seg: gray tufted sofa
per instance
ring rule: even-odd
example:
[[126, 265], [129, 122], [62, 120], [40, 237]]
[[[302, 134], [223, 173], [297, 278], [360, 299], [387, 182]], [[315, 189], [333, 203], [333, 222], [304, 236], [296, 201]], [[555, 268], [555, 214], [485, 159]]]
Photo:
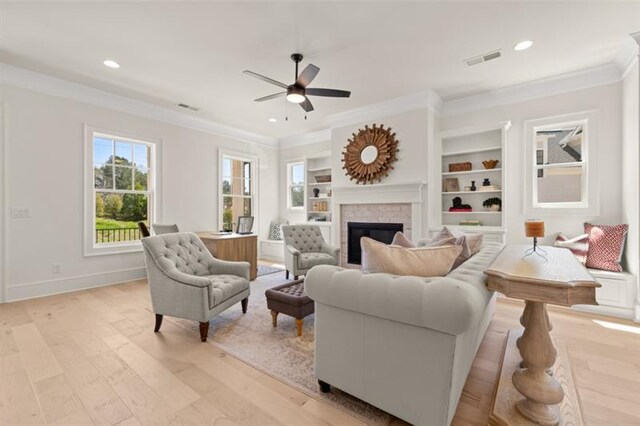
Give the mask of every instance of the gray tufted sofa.
[[340, 249], [329, 245], [325, 241], [321, 233], [320, 227], [316, 225], [305, 225], [282, 225], [282, 229], [284, 241], [284, 257], [286, 269], [286, 278], [289, 279], [289, 273], [293, 274], [295, 280], [300, 275], [306, 275], [311, 268], [318, 265], [338, 265]]
[[449, 425], [455, 412], [463, 387], [479, 346], [490, 323], [495, 309], [495, 294], [486, 289], [484, 271], [501, 250], [502, 244], [485, 242], [481, 251], [444, 277], [423, 278], [406, 276], [402, 277], [379, 273], [364, 274], [357, 270], [328, 266], [320, 266], [310, 271], [305, 280], [305, 291], [315, 303], [315, 373], [323, 392], [329, 392], [332, 385], [340, 389], [415, 425]]
[[241, 302], [243, 313], [246, 313], [250, 288], [249, 263], [223, 261], [214, 258], [197, 235], [192, 233], [173, 233], [143, 238], [142, 243], [144, 248], [145, 260], [153, 309], [156, 314], [156, 323], [154, 331], [158, 332], [162, 322], [163, 314], [200, 322], [201, 341], [206, 342], [210, 320], [217, 315], [236, 303]]

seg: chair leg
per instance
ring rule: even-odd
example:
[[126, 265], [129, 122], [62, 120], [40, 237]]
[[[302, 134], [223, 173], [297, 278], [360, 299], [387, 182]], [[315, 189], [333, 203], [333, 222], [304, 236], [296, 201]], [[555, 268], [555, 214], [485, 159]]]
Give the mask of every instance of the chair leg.
[[248, 305], [248, 297], [241, 301], [242, 310], [243, 314], [246, 314]]
[[297, 334], [298, 337], [302, 336], [303, 321], [305, 321], [302, 319], [296, 319], [295, 322], [296, 322]]
[[285, 277], [288, 281], [289, 277], [289, 272], [287, 269], [285, 272]]
[[272, 321], [272, 325], [273, 327], [277, 327], [277, 319], [279, 312], [275, 311], [276, 310], [271, 310]]
[[208, 334], [209, 326], [209, 322], [200, 322], [199, 327], [201, 340], [202, 342], [206, 342]]
[[162, 324], [163, 319], [163, 315], [159, 314], [155, 314], [155, 325], [154, 332], [159, 332], [160, 328]]
[[322, 393], [326, 393], [330, 392], [331, 388], [331, 385], [327, 383], [320, 380], [318, 380], [319, 385]]

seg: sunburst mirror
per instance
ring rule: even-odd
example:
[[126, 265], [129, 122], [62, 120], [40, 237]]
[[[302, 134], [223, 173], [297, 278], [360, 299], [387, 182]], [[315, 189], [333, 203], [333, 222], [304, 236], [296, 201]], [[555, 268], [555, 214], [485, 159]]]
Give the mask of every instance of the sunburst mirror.
[[352, 134], [352, 138], [348, 139], [348, 143], [343, 152], [343, 168], [352, 181], [354, 180], [359, 184], [373, 183], [376, 179], [379, 183], [382, 178], [388, 176], [390, 170], [394, 168], [392, 164], [397, 160], [396, 155], [398, 151], [398, 142], [395, 138], [396, 134], [391, 132], [391, 128], [384, 129], [384, 125], [379, 125], [374, 124], [370, 128], [367, 124], [364, 129], [359, 129], [357, 134]]

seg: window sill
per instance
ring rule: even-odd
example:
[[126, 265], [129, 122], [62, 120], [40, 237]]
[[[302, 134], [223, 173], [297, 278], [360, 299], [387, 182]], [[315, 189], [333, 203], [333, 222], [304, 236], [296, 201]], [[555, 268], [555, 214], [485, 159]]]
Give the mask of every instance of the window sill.
[[143, 249], [142, 245], [138, 240], [137, 242], [126, 244], [109, 245], [99, 246], [86, 247], [84, 253], [84, 257], [104, 256], [122, 254], [141, 253]]

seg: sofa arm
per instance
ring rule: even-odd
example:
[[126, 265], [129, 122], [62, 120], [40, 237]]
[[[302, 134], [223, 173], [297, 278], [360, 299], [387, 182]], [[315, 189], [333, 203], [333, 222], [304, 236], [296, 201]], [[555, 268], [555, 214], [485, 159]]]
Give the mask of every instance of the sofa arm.
[[368, 315], [427, 328], [453, 335], [461, 334], [472, 328], [477, 326], [486, 307], [486, 298], [474, 287], [458, 280], [446, 277], [424, 278], [407, 276], [402, 277], [385, 274], [364, 274], [357, 270], [348, 270], [334, 266], [320, 265], [311, 269], [305, 279], [305, 292], [315, 302]]
[[227, 261], [214, 258], [209, 263], [208, 267], [210, 274], [215, 275], [222, 275], [222, 274], [239, 276], [244, 278], [250, 281], [250, 265], [248, 262], [238, 261]]

